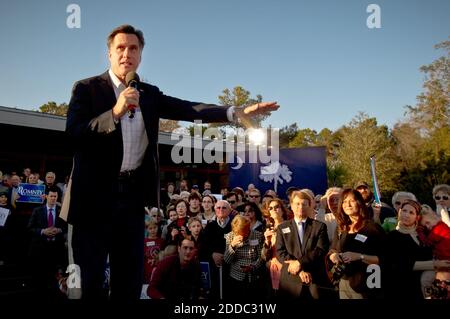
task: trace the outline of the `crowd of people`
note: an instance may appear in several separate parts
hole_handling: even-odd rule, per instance
[[[421,205],[415,195],[406,191],[398,191],[392,198],[392,205],[376,202],[368,184],[362,181],[349,188],[330,187],[324,194],[314,194],[311,190],[290,187],[285,194],[277,194],[272,190],[262,193],[254,186],[218,189],[206,181],[201,189],[197,184],[189,188],[187,179],[168,184],[161,190],[161,208],[147,207],[145,216],[144,269],[142,298],[179,300],[220,299],[239,301],[257,299],[291,300],[296,299],[357,299],[406,297],[416,299],[448,299],[450,295],[450,186],[445,184],[437,185],[432,190],[435,206]],[[0,261],[30,263],[34,286],[40,292],[64,298],[69,294],[67,286],[67,224],[58,217],[67,184],[55,184],[55,174],[49,171],[45,176],[45,196],[43,204],[18,203],[14,190],[21,183],[39,183],[39,176],[25,169],[22,176],[15,174],[3,174],[0,189],[0,207],[10,211],[5,224],[0,227]],[[108,291],[108,265],[105,265],[105,291]]]

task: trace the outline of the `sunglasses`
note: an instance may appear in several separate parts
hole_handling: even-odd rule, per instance
[[[261,196],[259,195],[249,195],[250,198],[258,198]]]
[[[270,206],[268,207],[269,211],[274,210],[276,210],[281,207],[278,205],[274,205],[276,206]]]
[[[222,206],[217,206],[219,207],[215,207],[215,209],[218,209],[221,210],[219,209],[224,210],[229,208],[225,206],[220,207]]]
[[[231,204],[235,204],[237,202],[235,201],[227,201]]]
[[[434,197],[436,201],[437,200],[442,200],[440,199],[444,200],[448,200],[450,198],[448,196],[444,195],[445,196],[440,197],[442,196],[436,196]]]

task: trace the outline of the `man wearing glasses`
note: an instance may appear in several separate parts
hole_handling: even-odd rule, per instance
[[[258,205],[260,205],[261,195],[260,196],[260,191],[258,189],[254,188],[255,189],[251,189],[249,192],[248,198],[249,202],[252,202]]]
[[[232,217],[230,214],[232,210],[229,202],[225,200],[219,200],[215,205],[214,210],[215,208],[216,219],[210,222],[205,228],[205,242],[208,243],[208,252],[211,275],[211,299],[219,299],[224,292],[226,289],[226,284],[224,279],[228,277],[229,268],[223,259],[226,246],[226,242],[224,236],[231,231],[231,225]],[[220,286],[222,282],[224,286]]]

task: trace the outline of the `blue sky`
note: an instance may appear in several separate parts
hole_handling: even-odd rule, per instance
[[[424,76],[418,70],[420,66],[431,62],[444,53],[433,49],[434,45],[447,39],[450,34],[450,0],[370,0],[318,0],[314,1],[296,0],[192,0],[92,1],[76,0],[10,1],[0,0],[0,37],[2,41],[0,53],[0,105],[34,110],[48,101],[69,102],[72,84],[80,79],[102,73],[108,68],[106,36],[117,25],[129,23],[143,31],[147,42],[138,72],[142,78],[157,86],[167,94],[191,100],[217,103],[217,97],[223,89],[241,85],[254,95],[261,94],[265,100],[277,100],[282,107],[265,122],[279,128],[297,121],[301,128],[321,129],[327,127],[333,130],[347,123],[360,111],[364,111],[390,127],[403,117],[404,105],[415,104],[416,97],[421,91]],[[381,8],[381,29],[370,29],[366,26],[367,6],[376,2]],[[69,29],[66,25],[67,7],[72,2],[81,7],[81,29]]]

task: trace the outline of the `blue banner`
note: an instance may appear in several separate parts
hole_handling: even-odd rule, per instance
[[[45,185],[41,184],[36,184],[20,183],[16,190],[16,194],[18,195],[16,202],[31,203],[43,203],[44,200],[43,195],[45,195]]]
[[[211,289],[211,278],[210,273],[209,262],[200,262],[201,273],[201,277],[202,287],[203,288],[207,290]]]
[[[247,189],[248,184],[253,183],[255,187],[261,191],[262,195],[269,189],[275,190],[280,198],[286,198],[286,190],[292,186],[311,189],[316,194],[324,194],[327,188],[326,157],[326,147],[306,147],[302,148],[281,149],[279,152],[279,160],[267,164],[255,163],[247,163],[241,159],[236,159],[234,164],[229,164],[229,184],[231,188],[238,186]],[[247,153],[245,159],[249,158]],[[240,163],[236,168],[236,163]]]

